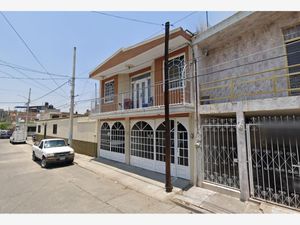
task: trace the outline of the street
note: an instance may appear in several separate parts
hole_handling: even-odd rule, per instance
[[[175,204],[169,201],[161,201],[146,195],[142,194],[108,178],[83,168],[74,163],[73,165],[62,165],[52,166],[48,169],[41,169],[39,162],[33,162],[31,158],[31,146],[28,144],[18,144],[14,145],[10,144],[8,139],[0,139],[0,204],[0,212],[3,213],[191,213],[190,211]]]

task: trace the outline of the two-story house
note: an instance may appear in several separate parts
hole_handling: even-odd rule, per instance
[[[154,171],[165,173],[165,160],[164,147],[165,143],[164,130],[164,35],[160,35],[151,39],[118,51],[101,64],[90,73],[90,77],[100,81],[100,100],[93,103],[92,117],[99,121],[99,141],[98,156],[103,157]],[[172,164],[171,169],[172,175],[187,179],[191,179],[193,160],[192,135],[194,127],[191,123],[194,111],[193,88],[190,80],[192,63],[191,35],[181,28],[170,31],[169,51],[170,102],[171,132],[171,158]]]

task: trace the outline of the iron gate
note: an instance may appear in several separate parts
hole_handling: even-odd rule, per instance
[[[224,119],[216,118],[211,119],[207,119],[203,120],[202,131],[204,159],[204,180],[238,189],[239,189],[239,179],[237,147],[236,132],[236,123],[235,119],[231,118]]]
[[[300,208],[300,166],[299,155],[300,133],[299,118],[292,116],[270,116],[266,117],[257,117],[251,118],[250,122],[247,126],[247,137],[250,181],[250,189],[252,197],[296,208]]]

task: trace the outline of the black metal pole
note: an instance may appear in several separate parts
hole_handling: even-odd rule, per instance
[[[44,127],[44,139],[46,139],[46,138],[47,134],[46,136],[47,130],[47,124],[45,122]]]
[[[165,171],[166,179],[165,184],[166,192],[172,192],[173,186],[172,188],[171,177],[171,167],[170,136],[170,130],[169,109],[169,73],[168,75],[169,70],[168,66],[169,56],[169,31],[170,23],[166,21],[165,26],[165,50],[164,67],[165,85],[164,83],[165,91],[164,95],[165,113]]]
[[[209,27],[208,16],[208,11],[206,11],[206,21],[207,29]]]

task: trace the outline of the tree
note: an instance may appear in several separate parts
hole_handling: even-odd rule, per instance
[[[8,130],[10,128],[10,124],[9,124],[5,122],[4,123],[0,123],[0,130]]]

